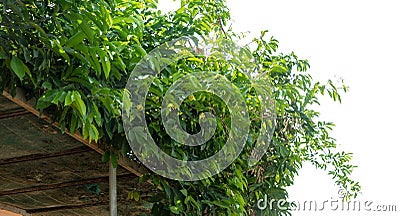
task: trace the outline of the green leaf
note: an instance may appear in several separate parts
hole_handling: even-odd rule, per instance
[[[85,36],[85,34],[81,31],[78,32],[69,39],[65,45],[67,47],[73,47],[82,42]]]
[[[51,90],[52,88],[52,84],[50,82],[46,81],[47,82],[42,83],[42,87],[46,89]]]
[[[58,92],[56,96],[55,96],[51,102],[52,103],[56,105],[58,105],[59,102],[64,101],[65,97],[65,92],[61,91],[59,92]]]
[[[175,214],[179,214],[180,212],[178,207],[174,206],[170,206],[169,209],[170,207],[171,212]]]
[[[130,114],[130,110],[132,106],[132,102],[130,96],[130,94],[129,90],[125,89],[124,88],[123,95],[123,108],[129,118]]]
[[[33,26],[41,35],[41,39],[42,39],[46,40],[43,42],[49,45],[50,44],[50,40],[47,35],[45,31],[40,26],[35,23],[31,21],[31,22],[28,23]]]
[[[92,102],[92,103],[94,110],[92,110],[92,113],[94,113],[94,118],[97,125],[101,125],[101,115],[96,104],[94,103],[96,102]]]
[[[141,45],[137,44],[135,45],[134,46],[134,47],[136,50],[140,55],[139,56],[143,57],[147,55],[147,53],[143,48]]]
[[[83,126],[82,130],[83,134],[83,138],[86,139],[89,137],[90,125],[91,125],[89,121],[88,120],[87,118],[86,121],[83,122]]]
[[[102,64],[103,73],[104,73],[106,78],[108,78],[110,73],[111,67],[110,59],[109,58],[108,53],[104,51],[98,47],[97,46],[96,50],[99,56],[100,56],[101,66]]]
[[[190,61],[195,61],[202,64],[204,63],[203,60],[200,59],[195,57],[190,57],[186,59]]]
[[[13,56],[10,63],[10,66],[12,70],[18,77],[22,82],[26,72],[27,74],[29,71],[29,75],[30,73],[29,68],[17,57]]]
[[[105,151],[105,152],[102,156],[102,161],[103,163],[107,163],[110,159],[110,151],[109,150]]]
[[[90,19],[97,27],[103,31],[106,29],[103,29],[103,26],[100,21],[99,17],[97,17],[91,13],[86,11],[84,11],[84,15]]]
[[[71,134],[74,134],[78,126],[78,118],[74,112],[73,113],[71,116],[71,121],[69,130]]]
[[[69,91],[66,96],[64,106],[70,106],[75,100],[75,98],[71,91]]]
[[[75,101],[72,103],[74,106],[74,107],[82,117],[85,117],[86,115],[86,106],[82,99],[81,100],[81,96],[79,92],[75,91],[74,90],[72,94],[73,96]]]
[[[63,48],[60,43],[57,39],[55,39],[50,41],[52,48],[53,51],[58,54],[66,60],[67,60],[67,63],[70,64],[70,59],[68,55]]]
[[[91,29],[90,27],[86,21],[87,20],[82,20],[82,22],[80,26],[83,31],[88,38],[88,39],[92,44],[94,40],[94,35],[92,27]]]
[[[91,62],[92,67],[96,73],[97,76],[100,76],[101,72],[101,66],[99,60],[97,56],[97,49],[95,48],[91,48],[89,49],[90,51],[90,56],[92,61]]]
[[[89,140],[93,140],[94,139],[96,143],[98,141],[99,137],[99,133],[95,125],[93,124],[90,125],[89,136]]]
[[[111,158],[111,161],[113,168],[117,168],[118,164],[118,157],[116,153],[115,152],[111,152],[110,154]]]
[[[0,59],[8,59],[9,57],[8,56],[1,46],[0,47]]]
[[[275,65],[271,70],[271,72],[280,73],[284,73],[288,72],[287,68],[283,67],[279,65]]]
[[[185,196],[189,195],[188,194],[186,189],[181,189],[183,190],[180,190],[183,195]]]

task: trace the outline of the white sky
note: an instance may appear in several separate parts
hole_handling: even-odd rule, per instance
[[[280,51],[285,52],[293,51],[301,58],[306,58],[310,60],[312,74],[315,79],[323,81],[330,78],[343,77],[351,92],[342,95],[342,104],[336,104],[324,99],[320,109],[323,119],[334,122],[336,126],[333,134],[340,144],[339,149],[354,152],[353,162],[359,166],[352,175],[361,182],[363,194],[356,200],[371,201],[378,204],[397,204],[397,210],[400,211],[400,192],[398,171],[400,122],[399,92],[400,80],[400,2],[385,0],[376,1],[363,0],[333,0],[329,1],[313,0],[282,0],[278,1],[260,0],[227,0],[234,22],[233,27],[235,31],[249,31],[253,35],[257,35],[261,30],[268,29],[271,35],[280,41]],[[337,189],[330,177],[322,171],[315,170],[312,166],[306,165],[301,171],[295,181],[295,185],[289,189],[291,200],[316,200],[322,202],[327,199],[337,198]],[[373,215],[382,216],[399,214],[394,212],[358,212],[324,211],[322,212],[294,212],[293,216],[310,215]],[[171,4],[169,0],[159,0],[163,8],[176,8],[180,1]]]

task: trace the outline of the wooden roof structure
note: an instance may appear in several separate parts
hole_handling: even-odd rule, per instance
[[[109,215],[109,165],[101,162],[101,155],[103,148],[97,144],[89,143],[78,134],[61,133],[60,129],[49,123],[49,119],[44,116],[40,116],[38,112],[22,99],[14,98],[4,91],[2,97],[0,94],[0,209],[6,210],[24,215]],[[137,164],[130,160],[120,158],[117,173],[118,215],[147,215],[150,206],[146,203],[127,200],[128,192],[134,190],[139,192],[143,198],[146,193],[154,192],[154,188],[150,183],[139,183],[140,169]]]

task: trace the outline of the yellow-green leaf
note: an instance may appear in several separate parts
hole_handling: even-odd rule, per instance
[[[86,106],[82,99],[81,100],[81,96],[79,92],[75,91],[71,94],[73,94],[75,101],[73,103],[74,107],[79,113],[82,117],[86,116]]]
[[[140,197],[138,192],[136,191],[135,190],[132,194],[133,198],[135,201],[139,201]]]

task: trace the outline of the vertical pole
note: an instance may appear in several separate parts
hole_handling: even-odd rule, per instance
[[[116,172],[117,172],[116,168],[114,168],[110,160],[109,167],[109,197],[110,205],[110,216],[117,216],[117,185]]]

